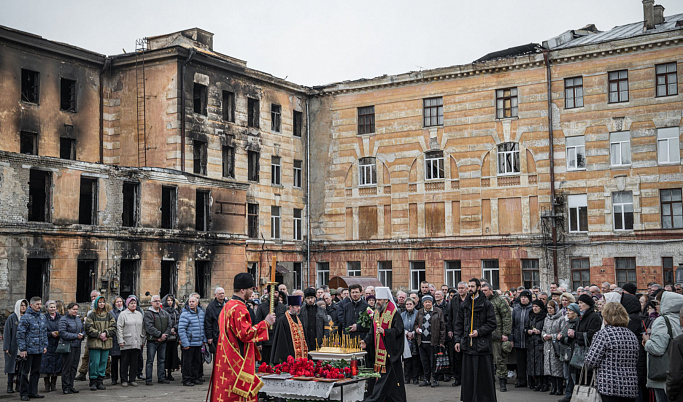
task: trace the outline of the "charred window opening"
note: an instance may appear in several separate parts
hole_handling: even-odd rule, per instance
[[[293,135],[297,137],[301,137],[302,135],[303,123],[302,112],[297,111],[293,111]]]
[[[60,158],[72,160],[76,160],[76,140],[71,138],[61,137],[60,140]]]
[[[296,207],[293,211],[293,219],[294,233],[294,237],[293,235],[294,240],[302,240],[302,209],[296,209]]]
[[[199,294],[201,298],[209,297],[211,290],[211,265],[209,261],[205,261],[195,260],[195,291]]]
[[[271,239],[281,239],[281,211],[279,206],[271,206]]]
[[[50,218],[51,179],[51,174],[48,172],[31,169],[30,172],[29,191],[28,214],[28,220],[36,222],[49,222]]]
[[[20,134],[20,153],[34,155],[38,155],[38,135],[37,133],[22,131]]]
[[[210,223],[210,206],[209,208],[210,191],[198,190],[196,192],[196,223],[195,227],[197,231],[208,231]]]
[[[125,182],[123,185],[123,203],[122,226],[127,227],[133,227],[137,226],[139,218],[139,183],[131,182]]]
[[[280,157],[276,157],[275,156],[271,157],[271,184],[273,185],[277,185],[277,186],[281,185],[281,161]]]
[[[281,106],[276,104],[271,104],[271,131],[277,132],[281,132]]]
[[[222,108],[223,116],[223,120],[227,122],[235,122],[235,93],[228,91],[222,91],[222,100],[223,110]]]
[[[248,238],[258,238],[259,218],[259,205],[254,203],[248,203]]]
[[[260,114],[260,109],[259,100],[252,98],[248,98],[248,127],[259,128]]]
[[[96,269],[97,265],[95,260],[78,260],[77,267],[76,301],[78,303],[90,303],[90,293],[92,290],[97,288],[97,275],[96,277],[97,271]]]
[[[248,151],[248,180],[254,182],[259,182],[259,153],[254,151]]]
[[[122,259],[120,265],[120,293],[123,297],[127,297],[129,295],[134,295],[138,294],[137,290],[138,278],[139,275],[138,270],[138,260],[130,259]]]
[[[207,86],[198,83],[194,83],[193,94],[193,109],[194,113],[195,113],[207,116],[207,99],[208,95]]]
[[[165,295],[170,294],[174,295],[177,294],[177,265],[176,261],[161,261],[161,278],[160,295]]]
[[[97,201],[98,183],[97,179],[89,178],[85,178],[81,177],[80,190],[79,213],[79,224],[93,225],[97,225]]]
[[[61,78],[60,105],[60,109],[66,111],[72,112],[76,112],[76,81],[64,78]]]
[[[234,178],[235,153],[234,147],[228,146],[223,146],[222,153],[223,169],[223,177],[228,178]]]
[[[27,258],[26,281],[26,299],[29,299],[37,295],[46,301],[49,293],[49,270],[50,260],[42,258]]]
[[[169,186],[162,186],[161,213],[161,227],[165,229],[174,229],[176,225],[177,197],[177,188]]]
[[[193,141],[193,160],[194,164],[193,171],[195,174],[206,175],[207,173],[207,143],[203,141]]]
[[[35,103],[39,103],[39,72],[23,69],[21,71],[21,100],[24,102]]]
[[[301,188],[302,186],[302,161],[300,160],[294,160],[293,167],[293,187],[296,188]]]

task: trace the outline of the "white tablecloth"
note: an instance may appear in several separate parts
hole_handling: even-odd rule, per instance
[[[291,399],[321,400],[329,398],[332,400],[341,401],[341,386],[334,387],[335,383],[329,382],[303,381],[261,378],[264,384],[260,391],[265,393],[270,396]],[[341,402],[356,402],[364,400],[365,381],[361,381],[356,383],[344,385],[344,400]]]

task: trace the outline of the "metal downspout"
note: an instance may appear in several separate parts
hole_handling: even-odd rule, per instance
[[[182,63],[181,68],[180,84],[181,98],[180,106],[181,118],[181,164],[180,168],[181,172],[185,172],[185,138],[186,126],[185,87],[185,78],[186,66],[191,60],[194,56],[196,52],[195,49],[190,49],[189,55],[186,60]]]
[[[306,286],[308,287],[310,283],[310,249],[311,241],[310,218],[310,131],[309,108],[309,101],[307,98],[306,103],[306,174],[306,202],[307,234],[307,252],[306,263],[307,261],[306,270]]]
[[[549,148],[550,177],[552,224],[552,241],[553,247],[552,251],[553,257],[553,266],[554,282],[558,284],[558,267],[557,244],[557,227],[555,207],[556,207],[555,181],[554,172],[554,138],[553,129],[552,106],[552,92],[551,88],[552,80],[550,61],[549,49],[545,48],[543,50],[543,55],[546,66],[547,90],[548,122]]]

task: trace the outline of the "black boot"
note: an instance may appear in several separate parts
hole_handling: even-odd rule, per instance
[[[44,391],[46,392],[50,392],[51,391],[51,387],[50,378],[48,375],[48,377],[44,377],[44,387],[45,387]]]
[[[557,385],[556,395],[564,395],[564,387],[563,378],[556,377],[556,381]]]
[[[96,391],[98,389],[97,386],[97,380],[92,378],[91,377],[89,385],[89,389],[92,391]]]
[[[98,377],[96,383],[96,388],[99,390],[106,390],[106,387],[103,385],[104,377]]]
[[[507,379],[505,378],[500,378],[499,381],[500,387],[500,391],[502,392],[506,392],[507,390]]]
[[[14,374],[8,374],[7,389],[7,393],[14,393]]]
[[[541,379],[541,386],[540,391],[543,392],[548,392],[550,387],[549,388],[549,383],[548,376],[542,376]]]
[[[550,391],[549,395],[556,395],[557,387],[556,377],[549,377],[550,385]]]
[[[56,390],[57,380],[58,377],[56,376],[52,376],[51,379],[51,390],[54,391]]]

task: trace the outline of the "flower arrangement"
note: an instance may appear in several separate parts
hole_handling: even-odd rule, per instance
[[[320,361],[315,362],[312,360],[304,358],[295,359],[290,355],[286,361],[272,367],[264,362],[258,368],[259,373],[279,374],[284,373],[288,373],[298,377],[300,376],[321,378],[334,379],[343,379],[352,372],[349,366],[343,367],[337,363],[336,367],[329,363],[324,363]]]

